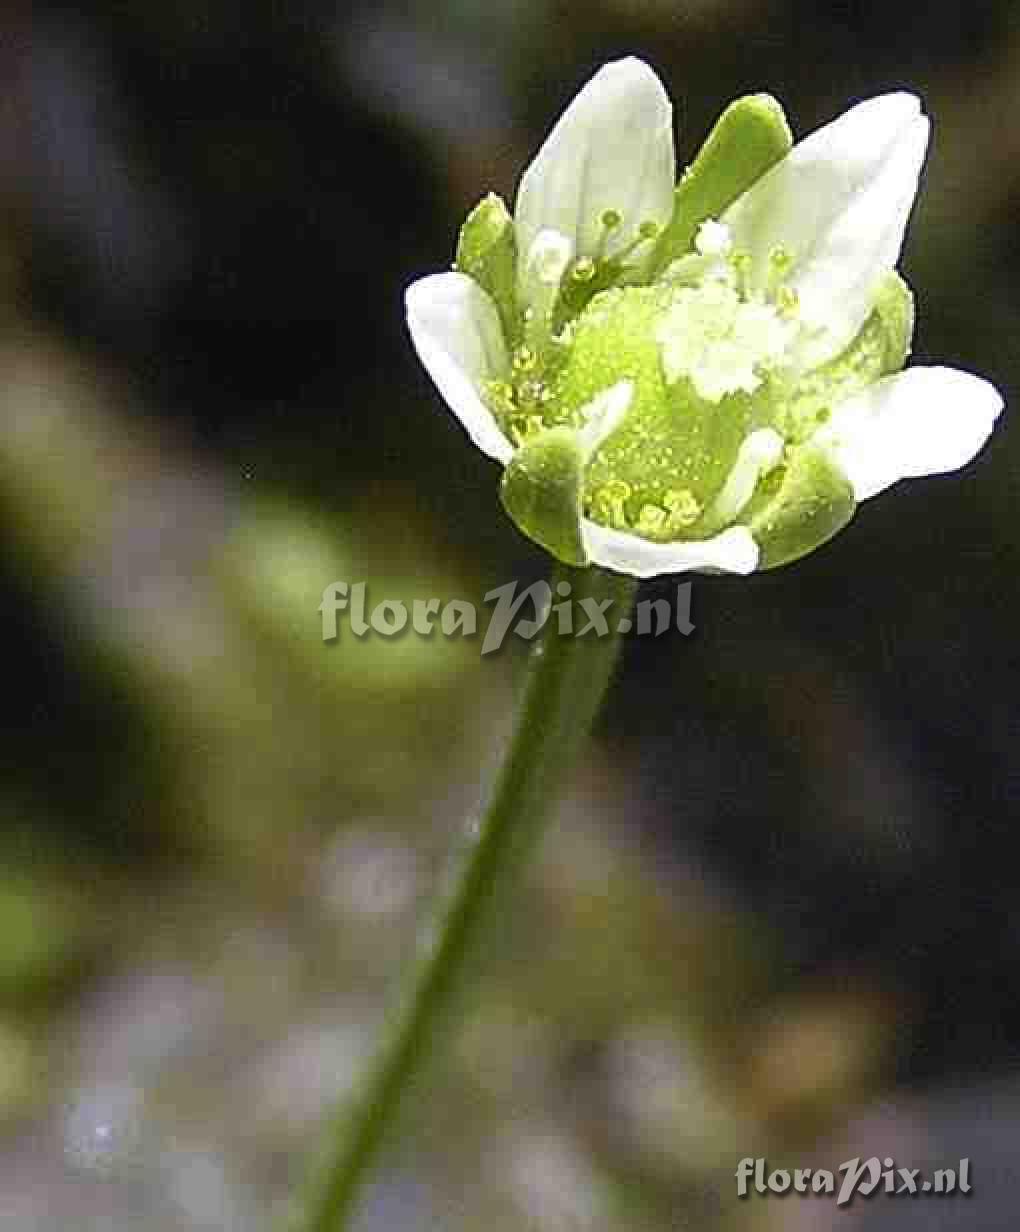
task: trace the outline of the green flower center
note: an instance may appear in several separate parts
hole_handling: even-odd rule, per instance
[[[633,381],[634,397],[625,419],[589,460],[583,497],[586,514],[602,524],[661,541],[704,537],[713,525],[732,521],[739,508],[717,509],[716,502],[735,466],[745,438],[772,420],[764,364],[780,358],[786,338],[775,339],[782,322],[765,315],[773,310],[743,303],[733,289],[715,282],[698,288],[663,285],[614,289],[596,297],[571,329],[568,351],[548,387],[542,424],[577,426],[581,409],[603,389],[625,379]]]
[[[581,428],[584,409],[604,390],[622,380],[633,382],[634,396],[624,420],[588,461],[582,495],[583,512],[599,523],[661,541],[701,537],[731,522],[753,495],[757,481],[778,462],[782,444],[775,433],[744,446],[755,430],[772,425],[777,410],[770,394],[770,375],[779,370],[797,330],[791,299],[776,282],[771,299],[748,292],[742,257],[729,255],[727,229],[712,223],[698,236],[698,251],[675,264],[652,286],[619,286],[600,291],[541,348],[523,342],[513,352],[511,380],[489,385],[489,400],[505,431],[520,446],[551,427]],[[597,274],[595,262],[576,265],[568,283]],[[774,262],[785,269],[785,253]]]
[[[802,331],[796,294],[785,281],[795,259],[786,249],[774,248],[755,276],[750,255],[733,251],[728,228],[708,218],[696,231],[692,250],[669,263],[648,283],[646,245],[655,237],[650,226],[618,255],[572,258],[568,240],[554,232],[542,232],[525,256],[517,287],[525,306],[516,318],[508,379],[487,382],[484,393],[502,429],[520,450],[523,476],[545,474],[551,464],[538,443],[547,439],[561,446],[583,428],[605,392],[625,381],[633,394],[621,422],[575,467],[580,512],[601,525],[661,542],[704,539],[735,523],[750,525],[768,559],[801,553],[807,540],[830,531],[852,508],[852,494],[810,446],[811,437],[836,404],[904,363],[912,321],[909,292],[893,274],[877,290],[874,311],[852,344],[837,358],[809,372],[796,363],[796,344]],[[620,224],[616,216],[602,218],[605,235]],[[543,541],[549,534],[536,523],[529,532]],[[539,503],[526,517],[545,522]],[[545,437],[553,429],[568,430],[568,436]]]

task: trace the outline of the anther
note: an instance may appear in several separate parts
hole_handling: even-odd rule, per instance
[[[784,245],[777,245],[770,250],[768,259],[770,266],[780,274],[787,272],[792,264],[793,260],[793,254]]]
[[[570,277],[577,282],[588,282],[594,277],[596,270],[596,264],[591,258],[586,256],[578,259],[574,264],[571,271]]]
[[[675,490],[670,489],[664,494],[663,503],[668,515],[668,521],[671,529],[676,530],[683,529],[693,524],[698,518],[702,511],[702,506],[689,489]]]
[[[636,235],[626,244],[614,254],[614,260],[621,263],[638,248],[651,242],[657,238],[660,230],[658,224],[651,220],[646,220],[639,225]],[[648,257],[652,255],[650,250]]]
[[[785,246],[777,245],[771,249],[768,255],[768,272],[766,282],[766,293],[769,297],[777,298],[784,278],[789,272],[793,264],[793,255]]]
[[[799,309],[799,297],[796,289],[786,284],[778,286],[775,297],[777,309],[780,315],[787,318],[795,316]]]
[[[546,427],[541,415],[536,414],[516,415],[510,422],[510,432],[516,443],[519,446],[536,437]]]
[[[645,504],[640,508],[635,525],[636,532],[645,537],[655,539],[663,539],[669,534],[668,513],[661,507],[651,504]]]
[[[530,408],[547,401],[547,387],[540,381],[531,379],[522,381],[518,387],[518,400],[521,406]]]
[[[597,521],[613,529],[627,529],[628,525],[625,504],[632,495],[632,488],[624,480],[614,479],[604,484],[596,490],[593,496],[591,511]]]
[[[750,274],[752,265],[752,258],[749,253],[742,251],[735,251],[729,255],[729,262],[735,273],[738,292],[742,298],[747,299]]]
[[[597,261],[602,259],[611,233],[619,229],[623,222],[623,216],[620,211],[613,209],[605,209],[599,216],[599,223],[601,230],[596,246],[595,257]]]

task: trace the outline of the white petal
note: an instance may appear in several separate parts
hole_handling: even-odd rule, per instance
[[[505,379],[510,368],[497,308],[489,295],[467,275],[450,272],[427,277],[414,282],[405,293],[407,321],[415,349],[438,389],[473,441],[487,455],[505,464],[512,456],[513,448],[479,394],[480,382],[485,379]]]
[[[749,252],[753,257],[752,278],[760,285],[767,278],[769,251],[783,247],[795,258],[791,271],[783,280],[799,294],[801,318],[815,334],[805,342],[800,361],[812,367],[838,353],[853,339],[870,310],[876,280],[897,263],[928,142],[929,124],[913,94],[897,93],[876,97],[854,107],[795,146],[792,151],[724,212],[721,220],[732,229],[735,249]]]
[[[585,455],[590,458],[619,425],[629,409],[634,395],[634,381],[622,380],[600,392],[581,408],[580,413],[583,423],[578,432],[580,446]]]
[[[723,523],[733,521],[745,508],[754,494],[760,478],[774,468],[782,457],[785,443],[783,437],[773,429],[763,428],[751,432],[740,445],[735,461],[723,486],[712,503],[711,510]]]
[[[759,556],[758,547],[746,527],[732,527],[705,541],[656,543],[630,533],[605,528],[583,517],[581,525],[583,545],[591,563],[634,576],[643,577],[691,571],[749,574],[756,568]]]
[[[519,251],[526,253],[541,229],[552,228],[573,240],[578,255],[595,256],[603,233],[599,219],[609,208],[622,214],[623,224],[610,233],[604,252],[609,256],[633,238],[641,222],[652,221],[663,227],[671,217],[675,171],[671,104],[657,75],[641,60],[630,58],[607,64],[586,84],[564,112],[521,179],[514,210]]]
[[[985,443],[1004,404],[1001,396],[990,383],[967,372],[941,367],[914,367],[880,380],[863,392],[836,407],[828,424],[813,438],[828,448],[854,488],[857,501],[869,499],[900,479],[954,471],[969,462]]]

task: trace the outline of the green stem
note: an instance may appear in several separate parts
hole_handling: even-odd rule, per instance
[[[487,809],[441,909],[429,944],[411,975],[407,995],[353,1106],[347,1105],[327,1131],[325,1149],[289,1226],[292,1232],[344,1232],[361,1190],[392,1125],[407,1089],[422,1070],[488,922],[497,916],[517,868],[535,843],[596,714],[610,680],[619,649],[618,621],[631,611],[635,581],[599,570],[559,566],[552,584],[569,582],[576,628],[587,622],[576,601],[587,598],[613,601],[606,613],[611,632],[599,638],[592,629],[583,637],[559,634],[556,613],[550,616],[531,657],[530,672],[516,727]]]

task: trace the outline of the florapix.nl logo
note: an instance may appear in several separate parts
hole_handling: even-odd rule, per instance
[[[574,596],[570,582],[561,579],[554,587],[542,579],[523,588],[516,580],[485,593],[481,616],[477,604],[463,599],[418,598],[411,601],[370,596],[366,582],[334,581],[324,588],[319,609],[323,642],[334,642],[342,636],[341,623],[353,637],[363,638],[376,635],[386,639],[409,634],[425,637],[475,637],[483,627],[482,656],[498,651],[510,633],[528,642],[552,621],[557,635],[567,637],[604,637],[614,633],[658,637],[674,630],[688,637],[695,627],[691,619],[691,582],[677,585],[674,601],[661,597],[640,600],[633,609],[616,611],[613,599]]]

